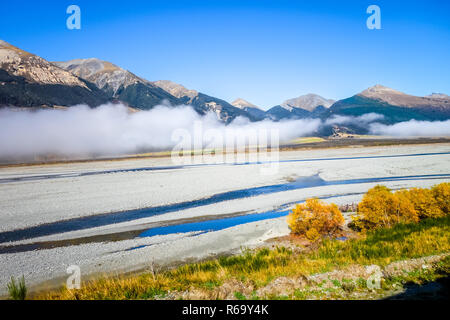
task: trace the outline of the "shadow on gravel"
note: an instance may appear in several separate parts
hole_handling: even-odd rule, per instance
[[[413,283],[408,283],[404,286],[405,290],[404,292],[390,297],[384,300],[444,300],[449,301],[450,295],[450,275],[446,274],[448,275],[435,281],[430,282],[420,285]]]

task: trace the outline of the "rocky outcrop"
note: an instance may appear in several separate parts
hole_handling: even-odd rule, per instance
[[[0,106],[3,105],[21,107],[38,107],[45,106],[49,107],[58,106],[70,106],[78,104],[86,104],[90,106],[96,106],[108,102],[108,97],[94,85],[60,68],[37,56],[20,49],[0,40]]]

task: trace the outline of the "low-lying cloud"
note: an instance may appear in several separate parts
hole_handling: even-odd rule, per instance
[[[411,121],[402,122],[390,125],[375,123],[370,124],[370,131],[372,134],[381,135],[401,137],[411,137],[415,136],[420,137],[431,137],[450,136],[450,120],[444,121],[425,121],[409,120]]]
[[[76,156],[109,155],[125,154],[172,148],[180,142],[173,138],[174,131],[182,129],[194,135],[196,128],[200,124],[204,132],[214,130],[225,136],[225,130],[228,135],[235,136],[249,135],[259,129],[277,129],[281,141],[287,141],[300,136],[311,134],[320,127],[320,120],[295,120],[279,122],[265,121],[253,123],[244,118],[238,118],[227,126],[218,120],[215,114],[210,113],[202,117],[189,106],[170,107],[166,106],[157,106],[151,110],[132,113],[123,105],[108,104],[92,109],[86,106],[77,106],[62,110],[19,111],[12,109],[6,109],[0,110],[0,158],[14,158],[33,157],[39,155],[53,155]]]
[[[374,113],[369,113],[359,116],[348,116],[336,115],[326,120],[325,123],[327,125],[342,125],[346,124],[365,125],[372,122],[377,121],[384,119],[384,116],[380,114]]]
[[[295,138],[315,134],[325,126],[336,125],[359,125],[369,129],[372,134],[395,136],[450,136],[450,121],[436,122],[411,121],[389,125],[385,125],[375,122],[383,119],[382,115],[371,113],[356,117],[338,116],[323,121],[319,119],[309,119],[287,120],[276,122],[269,120],[251,122],[246,118],[239,117],[227,126],[219,121],[213,112],[202,117],[189,106],[170,107],[166,106],[158,106],[148,111],[132,112],[126,107],[120,104],[108,104],[92,109],[86,106],[77,106],[62,110],[19,111],[11,108],[0,110],[0,159],[32,158],[43,155],[49,155],[73,157],[94,156],[105,156],[171,149],[180,144],[174,132],[183,131],[194,137],[200,125],[202,132],[214,132],[221,136],[233,136],[236,140],[236,146],[241,141],[249,142],[251,136],[258,132],[264,131],[270,136],[271,130],[277,131],[280,143],[287,142]],[[217,145],[209,143],[207,139],[202,141],[204,147]]]

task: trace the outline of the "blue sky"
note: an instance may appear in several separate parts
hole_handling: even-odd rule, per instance
[[[308,93],[316,93],[328,98],[339,99],[348,97],[378,83],[415,95],[425,95],[435,92],[450,93],[450,1],[286,1],[282,0],[228,1],[131,0],[121,1],[43,0],[39,1],[1,1],[0,38],[26,50],[53,61],[95,57],[112,62],[148,80],[168,79],[205,93],[230,101],[241,97],[266,109],[287,99]],[[68,30],[66,26],[66,8],[73,3],[79,5],[82,13],[82,30]],[[367,7],[376,3],[381,9],[382,30],[370,30],[366,27]]]

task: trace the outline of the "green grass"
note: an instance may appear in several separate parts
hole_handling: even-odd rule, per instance
[[[235,292],[234,295],[237,300],[247,300],[246,296],[239,292]]]
[[[405,259],[416,258],[449,251],[450,220],[450,216],[437,219],[428,219],[424,220],[419,223],[403,224],[398,224],[389,229],[380,229],[370,232],[364,240],[351,240],[344,242],[325,240],[317,252],[315,256],[319,259],[332,259],[344,265],[347,260],[353,263],[368,264],[374,264],[385,265],[393,261]]]
[[[150,299],[164,297],[169,292],[178,292],[195,289],[202,290],[207,294],[228,281],[236,280],[242,282],[246,288],[252,287],[254,291],[281,276],[292,277],[326,272],[353,264],[366,265],[376,264],[382,267],[392,262],[450,252],[450,217],[430,219],[414,224],[399,224],[390,229],[378,229],[361,238],[344,241],[324,240],[317,249],[307,252],[295,251],[282,247],[271,249],[264,248],[254,251],[246,250],[240,255],[224,257],[204,262],[185,265],[175,269],[155,274],[143,274],[136,276],[109,278],[84,283],[80,290],[69,290],[65,288],[39,296],[38,299]],[[364,279],[354,282],[336,280],[334,288],[314,288],[309,292],[296,292],[292,298],[300,299],[305,296],[319,298],[325,294],[328,297],[337,297],[344,292],[355,292],[366,289],[366,283]],[[238,299],[247,297],[241,292],[235,289],[234,297]],[[423,274],[408,275],[416,280],[424,278]],[[255,299],[260,298],[254,293],[246,296]],[[401,278],[397,283],[406,280]],[[271,298],[285,298],[284,296]]]
[[[25,282],[24,276],[22,276],[18,281],[13,277],[12,276],[10,281],[7,285],[9,295],[12,300],[25,300],[27,295],[27,288]]]

